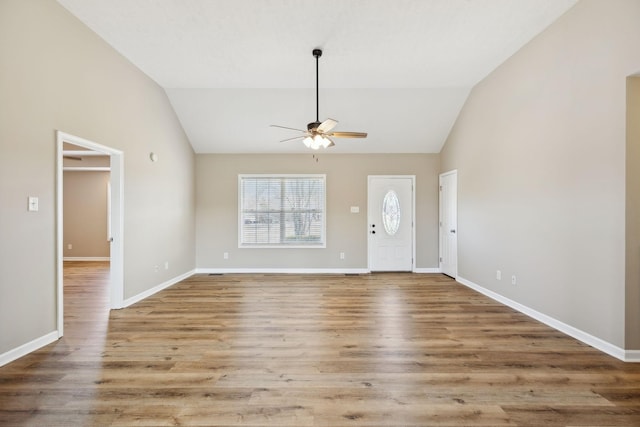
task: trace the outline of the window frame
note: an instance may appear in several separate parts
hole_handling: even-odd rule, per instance
[[[327,244],[327,191],[326,174],[238,174],[238,210],[237,214],[238,222],[238,248],[241,249],[247,248],[256,249],[266,248],[264,249],[325,249]],[[320,243],[310,244],[302,244],[298,242],[290,244],[284,243],[275,244],[271,243],[260,244],[252,243],[243,243],[243,233],[245,225],[243,219],[243,179],[254,178],[258,179],[262,178],[279,179],[304,178],[320,178],[322,183],[323,196],[322,205],[322,217]]]

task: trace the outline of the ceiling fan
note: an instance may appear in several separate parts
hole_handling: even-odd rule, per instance
[[[279,142],[287,142],[301,139],[306,147],[316,150],[322,147],[322,149],[336,145],[329,137],[340,138],[366,138],[368,133],[360,132],[331,132],[338,122],[336,120],[329,118],[320,123],[319,118],[319,96],[318,73],[318,61],[322,53],[322,49],[313,49],[312,53],[316,60],[316,121],[307,124],[307,130],[298,129],[294,128],[276,125],[270,125],[274,127],[286,129],[302,132],[302,135],[282,140]]]

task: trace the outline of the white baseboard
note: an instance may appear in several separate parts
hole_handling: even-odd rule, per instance
[[[14,349],[8,351],[0,355],[0,366],[3,366],[15,360],[58,340],[58,331],[54,331],[35,339]]]
[[[367,269],[353,268],[336,269],[326,268],[196,268],[196,274],[367,274],[371,272]]]
[[[175,284],[190,277],[195,274],[196,270],[192,270],[181,275],[164,282],[154,287],[134,296],[124,300],[122,309],[134,304],[150,296]]]
[[[623,361],[627,362],[631,362],[640,363],[640,350],[625,350],[624,357]]]
[[[441,269],[439,268],[416,268],[412,271],[415,273],[441,273]]]
[[[460,283],[483,294],[484,295],[516,310],[553,328],[601,351],[620,360],[628,362],[640,362],[640,350],[625,350],[608,342],[542,313],[512,300],[494,292],[459,276],[455,279]]]
[[[196,274],[368,274],[372,272],[368,269],[364,268],[346,268],[341,269],[329,268],[196,268]],[[438,268],[414,268],[413,273],[439,273],[442,271]]]
[[[65,257],[64,256],[63,261],[110,261],[110,257]]]

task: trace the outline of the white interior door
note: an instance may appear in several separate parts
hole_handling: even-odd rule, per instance
[[[369,271],[413,271],[414,235],[413,221],[414,211],[414,200],[413,190],[415,178],[411,176],[370,176],[368,186],[368,231]]]
[[[440,215],[439,231],[440,239],[440,266],[441,272],[454,278],[457,278],[457,236],[458,232],[457,227],[457,171],[452,171],[440,175],[440,201],[439,205]]]

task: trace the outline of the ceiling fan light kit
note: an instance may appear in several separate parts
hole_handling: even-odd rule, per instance
[[[303,142],[306,147],[312,149],[317,150],[321,148],[326,148],[335,144],[328,138],[324,137],[318,134],[313,137],[308,136],[303,139]]]
[[[294,128],[276,125],[270,125],[274,127],[297,131],[304,133],[302,135],[279,141],[284,142],[299,140],[301,139],[305,146],[314,150],[331,147],[336,144],[329,137],[342,138],[366,138],[368,133],[360,132],[330,132],[338,123],[336,120],[329,118],[322,122],[319,121],[319,59],[322,55],[322,49],[313,49],[312,53],[316,60],[316,121],[307,124],[307,131]]]

